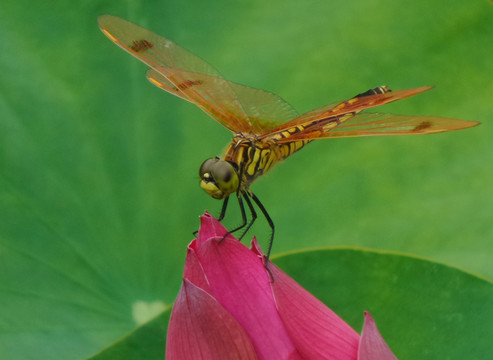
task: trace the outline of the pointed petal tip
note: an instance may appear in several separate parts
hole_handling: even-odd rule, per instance
[[[252,239],[250,247],[250,250],[256,255],[261,258],[265,257],[265,255],[262,250],[260,246],[256,237],[254,236]]]
[[[213,222],[213,220],[215,220],[214,216],[212,215],[207,211],[205,211],[204,214],[199,216],[201,227],[202,227],[207,223]]]
[[[200,226],[197,238],[199,242],[205,241],[215,237],[222,237],[228,232],[216,218],[207,211],[200,217]]]
[[[358,360],[398,360],[389,347],[381,335],[371,314],[367,310],[364,313],[364,323],[358,350]]]

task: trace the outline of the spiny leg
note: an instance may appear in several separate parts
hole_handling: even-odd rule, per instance
[[[256,195],[249,191],[249,195],[254,201],[261,211],[265,217],[272,231],[270,239],[265,263],[266,267],[267,267],[268,260],[269,260],[273,244],[275,229],[274,223],[273,222],[271,218],[265,208]]]
[[[252,218],[248,225],[239,238],[240,242],[244,236],[249,230],[257,218],[257,214],[252,203],[251,202],[249,198],[249,194],[245,192],[244,194],[243,192],[243,196],[245,200],[246,201],[252,216]]]
[[[223,220],[226,213],[229,197],[229,196],[224,199],[220,215],[219,216],[217,219],[218,221],[222,221]]]

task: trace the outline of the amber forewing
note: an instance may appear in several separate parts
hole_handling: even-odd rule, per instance
[[[155,85],[169,92],[195,104],[213,118],[234,133],[264,133],[297,116],[296,111],[287,103],[275,94],[233,83],[226,80],[209,64],[192,53],[182,48],[171,41],[137,25],[114,16],[104,15],[99,18],[99,24],[104,34],[119,46],[152,68],[147,75],[149,80]]]

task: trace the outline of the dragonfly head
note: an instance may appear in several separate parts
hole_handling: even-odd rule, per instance
[[[231,193],[236,192],[239,186],[239,177],[235,168],[232,163],[220,159],[217,157],[208,159],[201,165],[199,172],[201,188],[214,198],[219,199],[223,199],[230,195]]]

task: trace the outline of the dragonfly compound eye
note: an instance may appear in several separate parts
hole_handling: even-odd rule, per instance
[[[206,160],[199,169],[200,185],[208,194],[217,199],[224,199],[239,188],[239,177],[233,165],[226,161],[216,158],[212,158]]]
[[[216,158],[211,158],[204,161],[199,170],[199,176],[201,180],[208,182],[213,180],[212,177],[211,173],[213,165],[219,160]]]

